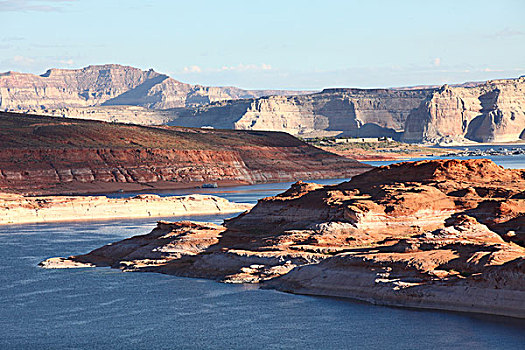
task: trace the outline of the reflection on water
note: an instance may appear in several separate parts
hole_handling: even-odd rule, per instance
[[[209,194],[225,198],[231,201],[243,203],[250,203],[255,204],[258,199],[278,194],[289,188],[294,182],[282,182],[280,183],[275,183],[237,186],[213,188],[198,188],[171,190],[160,190],[140,192],[141,193],[146,193],[157,194],[161,196],[199,194]],[[339,179],[329,179],[307,180],[309,182],[313,182],[326,185],[335,184],[349,180],[348,178],[341,178]],[[111,193],[105,195],[112,198],[123,198],[135,196],[138,193]]]

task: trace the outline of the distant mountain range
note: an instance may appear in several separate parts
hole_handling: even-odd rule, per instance
[[[208,87],[182,83],[164,74],[120,65],[101,65],[72,70],[52,69],[40,76],[30,74],[9,72],[0,75],[0,110],[141,124],[165,124],[183,126],[254,130],[278,130],[305,137],[327,136],[388,137],[409,142],[443,143],[488,142],[513,142],[525,139],[525,77],[450,85],[378,89],[358,89],[342,88],[326,89],[321,92],[275,90],[245,90],[234,87]]]
[[[195,106],[217,101],[237,99],[254,98],[271,95],[287,95],[308,93],[308,91],[264,90],[245,90],[234,87],[214,87],[186,84],[151,69],[147,71],[132,67],[115,64],[94,65],[79,69],[50,69],[45,73],[41,75],[13,72],[0,73],[0,109],[14,111],[34,111],[70,107],[110,106],[127,105],[137,106],[153,109],[163,109]]]

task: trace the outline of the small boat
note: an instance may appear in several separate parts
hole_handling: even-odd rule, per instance
[[[216,183],[206,183],[201,186],[203,188],[218,188],[218,184]]]

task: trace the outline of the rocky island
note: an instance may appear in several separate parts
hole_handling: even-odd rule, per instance
[[[152,232],[107,245],[84,255],[44,260],[40,265],[46,268],[107,266],[128,271],[144,271],[213,279],[230,283],[257,283],[264,287],[295,293],[353,298],[378,304],[484,313],[525,318],[525,170],[506,170],[489,160],[438,160],[403,163],[376,168],[340,184],[327,186],[298,182],[282,194],[260,200],[253,209],[219,225],[189,222],[160,222]]]

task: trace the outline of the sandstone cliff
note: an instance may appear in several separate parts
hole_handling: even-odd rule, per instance
[[[216,127],[249,130],[279,130],[302,136],[321,135],[339,135],[365,137],[384,136],[395,137],[403,131],[405,121],[412,110],[417,108],[422,102],[432,94],[432,90],[425,89],[403,90],[373,89],[368,90],[360,89],[327,89],[320,93],[298,96],[273,96],[247,100],[218,102],[192,109],[173,111],[179,116],[167,124],[171,125],[194,126],[210,125]]]
[[[176,118],[167,123],[171,125],[192,126],[210,126],[250,130],[279,130],[302,136],[330,136],[381,137],[386,136],[401,139],[408,142],[427,142],[434,143],[448,141],[504,142],[525,139],[525,78],[490,81],[483,83],[452,86],[404,89],[327,89],[320,93],[297,96],[274,96],[238,101],[224,101],[189,109],[174,111]]]
[[[81,69],[50,69],[42,75],[12,72],[0,73],[0,110],[20,112],[52,113],[52,109],[88,107],[104,105],[108,106],[123,105],[139,106],[155,109],[161,109],[199,105],[215,101],[244,98],[250,98],[278,94],[294,94],[303,92],[267,90],[245,90],[234,87],[209,87],[182,83],[164,74],[158,73],[151,69],[146,71],[131,67],[114,64],[89,66]],[[76,117],[75,113],[66,115]]]
[[[297,179],[350,177],[367,170],[370,166],[332,154],[306,144],[285,133],[224,130],[212,130],[169,127],[158,128],[91,121],[4,113],[0,113],[0,187],[3,191],[39,193],[102,192],[106,191],[147,189],[152,187],[161,188],[193,187],[202,183],[215,182],[223,185],[286,181],[293,181]]]
[[[466,139],[479,142],[505,142],[521,140],[525,139],[525,77],[514,80],[496,80],[472,87],[450,87],[446,85],[433,92],[430,98],[422,103],[417,109],[410,113],[406,121],[403,140],[410,142],[437,142],[449,140],[461,140]]]
[[[138,236],[97,249],[85,255],[47,259],[40,266],[51,268],[109,266],[127,271],[147,271],[186,276],[212,278],[231,283],[260,283],[266,287],[295,293],[347,297],[381,304],[485,313],[525,318],[525,224],[525,170],[506,170],[487,160],[437,160],[384,166],[354,177],[351,181],[332,186],[324,186],[299,182],[282,194],[260,200],[252,210],[227,221],[222,226],[187,222],[169,223],[160,222],[150,234]]]
[[[383,89],[326,89],[319,93],[303,91],[245,90],[233,87],[210,87],[186,84],[152,70],[144,71],[136,68],[117,65],[102,65],[73,70],[52,69],[40,76],[14,72],[0,73],[0,110],[150,125],[161,124],[191,127],[209,126],[217,128],[282,131],[305,137],[321,136],[390,137],[407,142],[439,143],[444,142],[511,142],[525,139],[525,77],[455,85]]]

